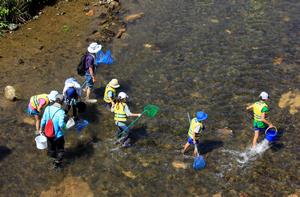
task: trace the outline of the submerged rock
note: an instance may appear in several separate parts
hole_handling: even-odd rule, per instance
[[[298,90],[294,91],[295,92],[290,91],[288,92],[283,94],[280,99],[278,105],[281,108],[287,108],[288,106],[290,114],[294,115],[295,114],[299,111],[300,107],[300,91]]]
[[[4,90],[5,96],[5,97],[7,100],[14,101],[17,99],[15,91],[15,88],[11,86],[9,86],[9,85],[5,87],[5,92]]]
[[[144,13],[143,12],[139,12],[141,13],[132,14],[125,17],[124,20],[127,22],[131,22],[138,19],[142,18],[144,15]]]
[[[94,195],[92,191],[87,182],[83,181],[81,178],[75,177],[68,177],[63,180],[64,181],[57,186],[53,186],[47,191],[43,191],[40,195],[40,197],[44,197],[63,196],[82,197],[82,196],[89,197],[93,197]]]
[[[34,119],[33,119],[29,117],[24,117],[23,120],[24,123],[27,124],[31,125],[35,125],[35,123]]]
[[[187,169],[188,168],[188,164],[180,161],[173,161],[172,164],[173,167],[177,169]]]
[[[220,192],[215,194],[211,197],[222,197],[222,193]]]
[[[132,178],[130,179],[134,179],[137,177],[130,171],[122,171],[123,174],[127,177]]]
[[[229,129],[231,128],[226,127],[225,128],[217,129],[217,131],[216,132],[221,135],[225,136],[226,135],[232,135],[233,134],[233,130]]]

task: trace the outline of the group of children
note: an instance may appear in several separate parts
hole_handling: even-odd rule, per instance
[[[72,77],[67,79],[65,82],[62,94],[55,90],[53,90],[48,94],[40,94],[31,97],[28,106],[28,114],[29,114],[35,117],[36,134],[42,134],[47,126],[49,119],[53,120],[54,129],[54,133],[52,137],[46,136],[48,140],[48,154],[54,158],[56,163],[55,167],[60,165],[63,157],[64,145],[63,133],[66,128],[66,117],[71,108],[73,109],[73,118],[76,122],[78,119],[78,113],[83,112],[86,107],[85,101],[89,100],[90,93],[95,83],[95,54],[103,47],[93,42],[88,48],[88,54],[84,65],[85,69],[85,87],[84,89],[76,79]],[[119,92],[118,94],[116,89],[120,87],[119,83],[117,79],[112,79],[106,86],[104,93],[103,99],[107,108],[114,114],[114,121],[117,128],[117,143],[121,143],[123,147],[127,147],[131,145],[130,140],[130,132],[127,123],[127,118],[141,116],[141,113],[132,113],[126,103],[128,96],[125,92]],[[266,102],[269,98],[267,92],[262,92],[260,95],[260,100],[247,108],[246,110],[253,109],[254,119],[254,126],[255,134],[253,140],[253,146],[255,148],[259,134],[259,131],[264,130],[268,127],[274,127],[266,118],[266,114],[269,110]],[[186,153],[191,145],[198,145],[201,134],[205,128],[204,122],[208,116],[204,111],[198,111],[195,118],[190,121],[190,126],[188,132],[188,139],[183,149],[183,153]],[[82,90],[86,92],[86,97],[82,100]],[[196,154],[196,147],[194,150],[194,154]],[[44,112],[42,117],[43,110]]]

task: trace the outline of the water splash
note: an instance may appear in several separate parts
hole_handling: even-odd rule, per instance
[[[263,141],[257,144],[256,148],[248,147],[246,150],[241,152],[241,151],[228,150],[224,149],[223,152],[231,154],[233,159],[234,160],[238,163],[238,167],[243,167],[247,164],[252,161],[254,161],[260,156],[267,150],[270,148],[269,142],[265,139]]]
[[[264,152],[270,148],[269,142],[265,139],[263,141],[257,144],[256,148],[249,147],[244,151],[240,151],[225,149],[224,149],[220,151],[224,154],[222,155],[228,159],[226,159],[222,160],[227,163],[220,163],[220,172],[216,174],[217,177],[222,178],[223,177],[225,173],[231,172],[234,168],[235,170],[242,169],[243,169],[248,166],[254,161],[260,157]]]

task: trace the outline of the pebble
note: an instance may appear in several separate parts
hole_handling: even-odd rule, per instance
[[[139,12],[141,13],[132,14],[125,17],[124,20],[127,22],[131,22],[138,19],[142,18],[144,15],[144,13],[143,12]]]
[[[16,101],[17,97],[16,98],[15,88],[13,86],[7,85],[9,86],[6,86],[4,91],[5,97],[6,99],[12,101]]]
[[[14,31],[18,29],[18,25],[13,23],[11,23],[8,25],[8,29],[11,31]]]
[[[187,169],[188,165],[188,164],[185,163],[180,161],[173,161],[172,164],[173,167],[177,169]]]

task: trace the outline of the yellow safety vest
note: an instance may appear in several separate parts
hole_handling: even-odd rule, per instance
[[[203,129],[203,125],[202,122],[198,122],[196,118],[193,118],[191,121],[189,130],[188,132],[188,136],[192,138],[193,138],[193,134],[196,127],[199,126],[200,126],[200,128],[199,133],[195,133],[195,137],[197,141],[200,137],[200,135],[199,135],[202,129]]]
[[[266,103],[261,101],[257,101],[259,102],[255,102],[253,107],[254,119],[254,120],[258,121],[262,121],[262,116],[263,112],[262,111],[263,107],[268,107]]]
[[[39,94],[41,95],[36,95],[31,97],[30,100],[30,105],[35,109],[37,109],[39,105],[39,99],[44,99],[46,102],[44,106],[43,107],[47,106],[49,103],[48,95],[46,94]]]
[[[116,91],[114,88],[108,85],[107,85],[105,89],[105,91],[103,99],[105,102],[110,103],[109,97],[108,96],[108,92],[111,91],[112,93],[112,99],[115,99]]]
[[[125,112],[124,109],[125,109],[126,103],[116,103],[116,105],[114,107],[114,120],[117,121],[125,122],[127,121],[127,117]]]

